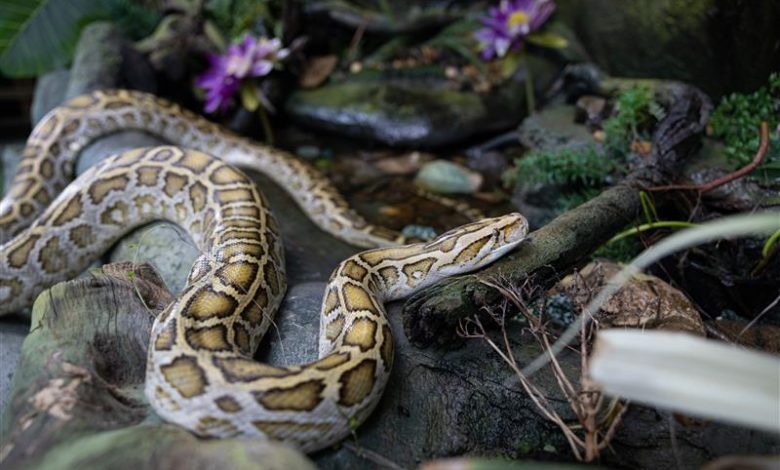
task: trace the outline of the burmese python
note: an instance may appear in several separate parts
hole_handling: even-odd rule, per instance
[[[75,154],[94,136],[116,126],[117,116],[104,115],[105,126],[94,127],[86,110],[74,121],[54,111],[36,128],[9,196],[3,200],[3,231],[20,233],[0,248],[0,315],[29,304],[42,289],[79,273],[126,232],[153,220],[171,220],[186,229],[202,253],[192,268],[184,292],[158,316],[153,326],[146,380],[146,394],[156,411],[164,418],[203,436],[260,436],[292,443],[306,451],[318,450],[346,436],[351,428],[364,420],[377,403],[389,375],[394,349],[382,302],[401,298],[443,277],[476,269],[494,260],[519,243],[528,231],[525,219],[517,213],[469,224],[442,235],[431,242],[370,250],[346,259],[331,275],[323,301],[320,326],[320,360],[302,366],[276,367],[255,362],[251,358],[286,290],[282,246],[276,222],[258,189],[249,178],[233,167],[202,152],[171,147],[132,150],[102,161],[67,186],[55,200],[54,194],[65,185]],[[289,178],[301,186],[292,192],[319,226],[354,244],[388,244],[396,238],[361,221],[322,178],[303,164],[286,161],[279,172],[306,172]],[[120,108],[142,120],[143,108],[130,112],[128,97],[142,101],[149,96],[118,91]],[[68,106],[88,106],[106,92],[73,100]],[[173,118],[191,132],[197,127],[184,115]],[[23,231],[23,222],[48,205],[39,218]],[[214,141],[207,146],[217,153],[223,144]],[[50,135],[63,134],[58,144]],[[68,130],[69,122],[80,122],[75,128]],[[280,158],[271,151],[264,158]],[[304,194],[310,182],[313,194]],[[148,117],[158,123],[166,119]]]
[[[48,113],[34,129],[26,144],[21,162],[6,196],[0,202],[0,243],[27,227],[47,206],[73,178],[75,159],[84,148],[99,138],[119,131],[136,130],[159,136],[171,144],[202,151],[217,156],[228,164],[260,171],[284,189],[319,228],[353,245],[366,248],[397,245],[406,241],[399,233],[369,223],[351,209],[329,180],[311,166],[284,151],[257,143],[233,133],[176,104],[148,93],[129,90],[103,90],[77,97]],[[472,220],[483,217],[479,212],[444,198],[434,196],[435,201],[461,213]]]

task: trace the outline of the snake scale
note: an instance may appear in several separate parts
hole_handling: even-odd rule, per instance
[[[254,144],[162,100],[138,92],[114,91],[82,96],[51,112],[34,130],[8,195],[0,204],[0,229],[5,242],[0,248],[0,315],[28,306],[42,289],[77,275],[129,230],[155,220],[170,220],[186,230],[202,254],[193,265],[184,291],[154,321],[148,356],[145,392],[156,412],[164,418],[204,437],[255,436],[287,442],[311,453],[339,441],[367,417],[379,401],[393,362],[393,343],[383,303],[406,296],[442,278],[483,267],[516,246],[527,234],[527,223],[519,213],[467,224],[425,243],[391,246],[400,240],[395,233],[370,225],[352,211],[322,175],[287,154]],[[277,368],[251,359],[286,291],[283,251],[277,223],[255,183],[231,164],[257,164],[260,159],[277,182],[286,187],[317,226],[357,246],[380,246],[348,258],[334,270],[327,285],[320,314],[319,359],[308,364]],[[153,131],[177,142],[191,137],[202,151],[169,146],[132,150],[106,159],[68,184],[76,154],[98,136],[127,127]]]

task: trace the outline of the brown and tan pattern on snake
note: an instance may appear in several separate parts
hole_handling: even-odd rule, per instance
[[[0,315],[28,304],[38,292],[54,283],[77,274],[128,230],[152,220],[167,219],[186,229],[203,254],[193,266],[183,293],[156,318],[149,349],[145,394],[161,416],[202,436],[213,437],[244,435],[285,441],[310,452],[331,445],[349,434],[351,427],[361,423],[377,404],[392,368],[393,342],[382,302],[399,299],[446,276],[470,271],[493,261],[518,244],[528,231],[524,217],[514,214],[477,222],[453,230],[428,243],[365,251],[342,262],[330,278],[322,305],[318,360],[308,364],[280,367],[254,362],[252,356],[286,290],[283,255],[277,224],[252,180],[223,162],[196,151],[185,151],[172,147],[134,150],[112,157],[88,171],[69,185],[34,224],[0,248]]]
[[[239,136],[178,105],[150,94],[127,90],[105,90],[75,98],[48,113],[34,129],[26,145],[23,157],[8,193],[0,202],[0,242],[6,241],[31,223],[73,178],[75,160],[82,149],[100,137],[123,130],[139,130],[160,136],[172,144],[205,152],[217,156],[230,165],[260,171],[284,188],[314,223],[323,230],[353,245],[366,248],[396,245],[405,241],[398,233],[368,223],[348,206],[344,199],[327,179],[315,169],[286,152],[260,144]],[[155,176],[150,172],[146,177],[151,179]]]

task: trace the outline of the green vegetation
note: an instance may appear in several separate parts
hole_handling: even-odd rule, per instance
[[[591,146],[531,151],[515,161],[515,166],[504,175],[504,182],[510,186],[521,183],[527,185],[554,185],[562,187],[555,209],[559,213],[569,210],[595,197],[608,183],[610,178],[625,164],[633,142],[639,140],[650,140],[652,130],[656,122],[664,117],[665,112],[653,98],[653,93],[648,87],[634,87],[621,92],[615,99],[613,116],[605,120],[602,127],[606,135],[603,147]],[[595,255],[619,261],[628,261],[643,249],[641,242],[635,238],[617,240],[602,247]],[[647,208],[645,215],[648,223],[658,219],[653,210]]]
[[[161,14],[157,9],[146,6],[143,4],[133,0],[110,0],[105,2],[105,6],[107,10],[108,16],[117,25],[124,35],[133,40],[139,40],[151,34],[161,19]]]
[[[710,122],[713,137],[720,139],[724,142],[726,155],[735,168],[744,166],[752,160],[759,144],[758,126],[761,121],[768,121],[771,134],[769,151],[759,170],[772,170],[780,174],[780,137],[775,130],[778,125],[778,114],[780,110],[780,73],[774,73],[769,78],[767,85],[750,94],[740,94],[734,93],[723,98],[713,113]]]
[[[246,31],[252,31],[257,32],[258,26],[262,27],[263,20],[270,20],[272,17],[268,0],[207,0],[205,6],[205,10],[214,21],[217,26],[226,36],[230,40],[237,38]],[[281,36],[281,31],[271,31],[266,33],[267,36]]]
[[[515,167],[504,175],[505,182],[510,186],[521,182],[527,184],[545,184],[565,186],[572,186],[582,191],[598,189],[605,185],[606,178],[623,164],[630,150],[632,142],[638,139],[649,140],[653,124],[664,116],[664,111],[653,99],[653,92],[648,87],[634,87],[623,92],[615,98],[615,114],[603,122],[603,129],[606,134],[605,143],[603,151],[593,146],[532,151],[515,161]]]
[[[104,11],[100,2],[96,0],[78,0],[68,1],[46,0],[7,0],[0,11],[0,71],[5,75],[12,77],[24,77],[35,76],[68,63],[72,55],[81,27],[87,19],[101,15]]]
[[[626,155],[630,150],[631,143],[636,140],[649,140],[654,122],[663,118],[665,111],[653,99],[653,93],[648,87],[638,86],[626,90],[617,96],[615,100],[615,112],[613,116],[604,121],[602,127],[606,135],[605,146],[612,157],[620,158]]]
[[[607,158],[593,146],[578,148],[561,148],[549,151],[533,151],[516,160],[515,167],[504,175],[504,179],[507,184],[513,185],[520,181],[527,184],[574,185],[589,187],[601,187],[605,177],[615,170],[616,164],[614,160]]]
[[[139,39],[152,32],[161,17],[157,9],[147,6],[141,2],[129,0],[7,0],[0,11],[0,72],[11,77],[30,77],[40,75],[53,69],[67,65],[72,58],[73,51],[82,28],[91,21],[100,20],[112,20],[130,39]]]

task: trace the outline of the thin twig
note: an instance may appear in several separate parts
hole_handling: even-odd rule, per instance
[[[774,308],[780,301],[780,294],[774,300],[744,327],[737,336],[737,340],[738,339],[768,312]]]

